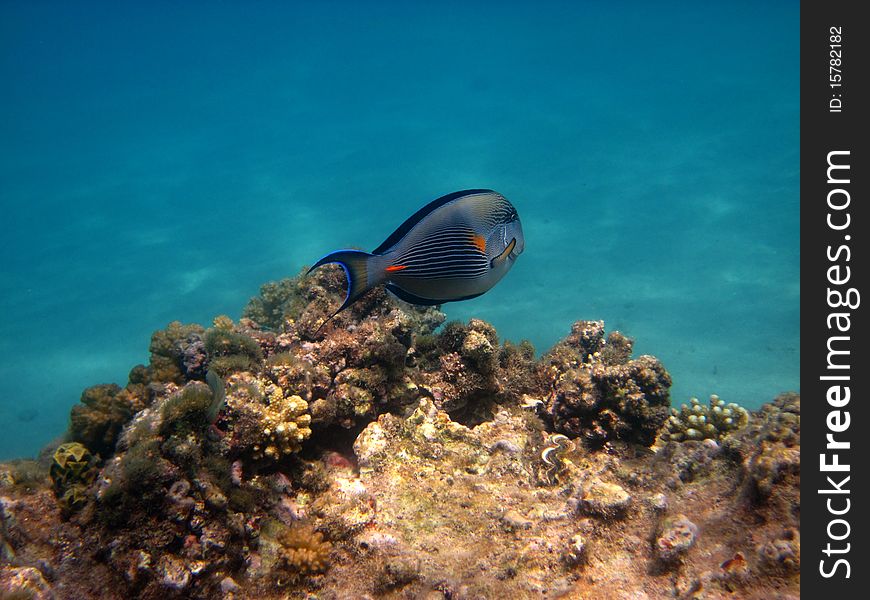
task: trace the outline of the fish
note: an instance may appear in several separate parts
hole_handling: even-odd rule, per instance
[[[226,394],[225,385],[223,381],[213,370],[209,369],[206,374],[206,381],[213,394],[213,399],[207,411],[207,421],[212,424],[216,422],[220,413],[226,405]]]
[[[348,249],[337,250],[324,256],[309,269],[309,274],[322,265],[336,263],[344,269],[348,288],[344,302],[326,322],[351,305],[371,289],[382,284],[397,297],[409,303],[419,305],[436,305],[478,297],[489,290],[505,276],[524,249],[524,235],[517,210],[504,196],[490,189],[470,189],[451,193],[431,201],[407,219],[372,252]]]

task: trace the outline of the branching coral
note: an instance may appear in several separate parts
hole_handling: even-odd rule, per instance
[[[716,395],[711,395],[707,408],[701,405],[697,398],[690,398],[690,406],[683,404],[680,410],[671,409],[671,414],[661,435],[663,441],[681,441],[710,439],[719,440],[730,433],[746,426],[749,421],[749,412],[735,403],[726,403]]]
[[[266,458],[276,460],[300,450],[302,442],[311,435],[310,425],[312,417],[308,413],[308,403],[298,395],[285,396],[283,389],[270,381],[241,372],[230,377],[227,383],[226,413],[221,417],[221,424],[227,428],[227,437],[225,441],[233,453],[249,454],[256,459]]]
[[[332,544],[324,539],[323,534],[307,524],[296,524],[279,535],[278,539],[283,548],[282,561],[293,575],[302,576],[325,572],[329,566],[330,553],[332,549]]]

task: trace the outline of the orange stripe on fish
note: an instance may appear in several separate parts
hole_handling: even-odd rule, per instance
[[[473,244],[483,253],[486,254],[486,240],[483,236],[477,235],[473,235],[472,240]]]
[[[405,265],[392,265],[385,268],[386,272],[391,272],[389,273],[400,271],[407,268],[407,266]]]

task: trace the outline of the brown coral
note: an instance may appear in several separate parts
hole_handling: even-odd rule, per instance
[[[302,576],[325,572],[328,568],[332,549],[332,544],[324,539],[323,533],[314,530],[313,526],[309,524],[296,524],[279,535],[278,539],[283,548],[282,557],[283,564],[295,575]]]
[[[133,415],[133,410],[124,397],[118,398],[121,388],[113,383],[88,387],[82,394],[80,403],[72,408],[70,416],[70,435],[73,440],[81,442],[104,456],[111,453],[122,428]]]
[[[770,496],[775,485],[789,478],[796,478],[799,482],[800,470],[800,396],[796,394],[782,394],[771,403],[763,406],[760,411],[754,413],[750,426],[741,434],[742,440],[750,439],[753,443],[740,445],[744,471],[753,490],[761,500]]]
[[[173,321],[164,329],[153,332],[149,349],[151,354],[149,367],[151,380],[162,382],[182,383],[185,376],[184,371],[199,369],[199,365],[195,366],[191,363],[184,365],[185,360],[196,362],[200,359],[192,359],[191,352],[195,353],[199,346],[204,329],[200,325],[194,324],[185,325],[178,321]]]
[[[657,432],[668,417],[670,376],[656,357],[645,355],[630,361],[631,341],[615,331],[604,339],[604,322],[582,321],[574,324],[571,335],[554,347],[542,361],[541,376],[550,381],[550,389],[545,409],[546,415],[556,430],[573,437],[581,436],[594,446],[616,438],[649,446],[654,442]]]

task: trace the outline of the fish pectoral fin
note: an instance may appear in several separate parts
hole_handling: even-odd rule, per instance
[[[391,273],[401,271],[407,268],[407,265],[393,265],[386,267],[385,271],[389,273]]]
[[[503,262],[510,254],[516,246],[517,242],[516,238],[512,238],[511,242],[508,245],[502,253],[495,257],[491,261],[491,267],[495,267]]]

